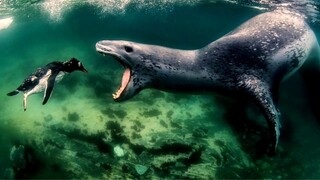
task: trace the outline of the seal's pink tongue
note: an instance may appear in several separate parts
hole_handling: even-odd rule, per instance
[[[130,79],[130,69],[128,68],[126,68],[122,78],[122,82],[120,90],[121,88],[121,90],[125,89],[125,88],[127,85]]]
[[[116,93],[113,94],[113,98],[116,99],[118,99],[121,95],[124,90],[128,84],[130,80],[130,75],[131,77],[130,73],[131,73],[129,68],[126,68],[124,73],[123,74],[122,79],[121,86]]]

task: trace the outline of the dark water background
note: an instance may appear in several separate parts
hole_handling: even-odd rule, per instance
[[[0,30],[0,98],[1,102],[0,107],[0,177],[45,178],[160,178],[184,178],[188,177],[201,178],[320,178],[320,123],[314,117],[307,102],[304,88],[299,76],[295,75],[282,84],[280,95],[280,107],[282,114],[282,134],[277,155],[271,158],[261,153],[259,148],[267,134],[263,118],[253,105],[248,110],[234,102],[216,95],[186,95],[165,93],[153,90],[145,90],[128,102],[118,104],[112,101],[111,95],[118,87],[123,70],[119,64],[110,57],[103,57],[95,52],[95,42],[104,39],[122,39],[183,49],[193,49],[202,47],[225,34],[253,16],[278,7],[291,7],[304,14],[319,39],[320,35],[319,1],[288,2],[248,1],[146,1],[141,0],[131,1],[60,1],[0,1],[0,18],[13,17],[13,22],[8,29]],[[23,112],[21,96],[7,97],[6,93],[16,88],[28,74],[37,68],[55,60],[64,61],[72,57],[80,59],[90,73],[86,75],[78,72],[68,75],[57,85],[48,104],[41,106],[42,94],[29,96],[27,112]],[[189,159],[195,150],[194,144],[201,147],[201,157],[196,161],[179,165],[172,163],[176,157]],[[23,161],[12,160],[12,146],[24,146]],[[115,157],[113,150],[118,145],[125,150],[126,157]],[[146,174],[139,175],[135,170],[137,163],[149,168]],[[118,132],[122,136],[113,136],[114,128],[111,122],[123,129]],[[189,138],[190,134],[194,135],[200,128],[206,136]],[[175,146],[165,149],[167,139],[173,139]],[[147,152],[148,157],[141,157],[142,152]],[[163,153],[156,153],[157,147],[160,152],[163,148]]]

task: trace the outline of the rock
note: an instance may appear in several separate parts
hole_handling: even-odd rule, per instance
[[[24,153],[25,155],[25,149],[23,145],[19,145],[18,147],[14,146],[12,148],[10,152],[10,159],[13,165],[13,168],[17,170],[18,171],[26,168],[26,161]]]
[[[25,144],[23,145],[16,145],[11,148],[10,154],[11,168],[14,172],[14,178],[17,179],[28,179],[32,177],[44,168],[44,163],[40,160],[38,155],[36,154],[36,150],[29,144]],[[11,169],[6,172],[9,176],[11,174],[12,176]]]
[[[53,120],[53,116],[50,114],[48,114],[48,115],[44,117],[44,119],[47,123],[48,122]]]
[[[73,122],[75,122],[79,120],[80,119],[80,115],[79,117],[78,113],[74,112],[75,113],[69,113],[68,115],[68,119],[67,117],[68,121]]]
[[[145,165],[140,164],[136,164],[132,162],[128,162],[124,164],[122,168],[122,172],[128,173],[129,174],[135,177],[135,178],[139,178],[139,179],[143,177],[144,178],[149,178],[152,173],[152,169],[149,167]]]
[[[125,154],[123,149],[118,145],[114,147],[114,154],[118,157],[123,157]]]
[[[13,168],[6,168],[4,172],[4,174],[2,178],[5,179],[15,179],[15,173]]]
[[[141,176],[145,174],[148,170],[149,168],[145,166],[138,164],[137,163],[134,167],[137,173]]]
[[[194,136],[192,137],[199,138],[207,138],[208,136],[208,129],[202,128],[203,127],[199,127],[195,129],[192,134]]]

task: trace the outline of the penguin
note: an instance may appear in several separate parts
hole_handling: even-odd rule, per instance
[[[55,61],[48,64],[42,67],[38,68],[24,80],[20,86],[15,90],[6,94],[9,96],[13,96],[19,94],[20,92],[24,94],[23,102],[24,112],[27,108],[27,99],[29,95],[42,92],[44,91],[43,101],[42,104],[45,105],[50,97],[52,93],[54,86],[55,82],[59,82],[63,77],[66,73],[70,73],[77,70],[81,71],[85,73],[89,73],[84,67],[80,61],[75,58],[71,58],[70,60],[63,62]]]

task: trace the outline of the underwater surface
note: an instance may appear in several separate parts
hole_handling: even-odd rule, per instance
[[[290,1],[246,0],[220,0],[90,0],[81,1],[63,0],[32,0],[28,1],[10,0],[0,0],[0,121],[0,178],[75,178],[79,179],[98,178],[132,178],[136,179],[155,178],[182,179],[190,178],[205,179],[240,178],[320,178],[320,122],[314,116],[309,105],[303,83],[297,73],[282,84],[280,90],[280,106],[282,118],[281,136],[277,153],[272,157],[267,156],[261,148],[268,137],[267,125],[261,113],[252,103],[247,109],[241,102],[214,94],[189,94],[169,93],[151,89],[144,90],[128,101],[119,103],[112,100],[112,95],[119,86],[124,67],[111,57],[104,57],[95,51],[95,43],[100,40],[107,39],[127,40],[182,49],[193,49],[200,48],[222,36],[253,16],[277,8],[291,8],[302,13],[320,40],[320,10],[319,2],[310,0],[295,2]],[[10,98],[6,94],[18,87],[23,80],[37,68],[53,61],[65,61],[73,56],[81,61],[90,73],[75,72],[66,75],[62,81],[57,84],[50,99],[46,105],[42,105],[43,93],[32,95],[28,98],[28,109],[24,113],[22,103],[22,94]]]

